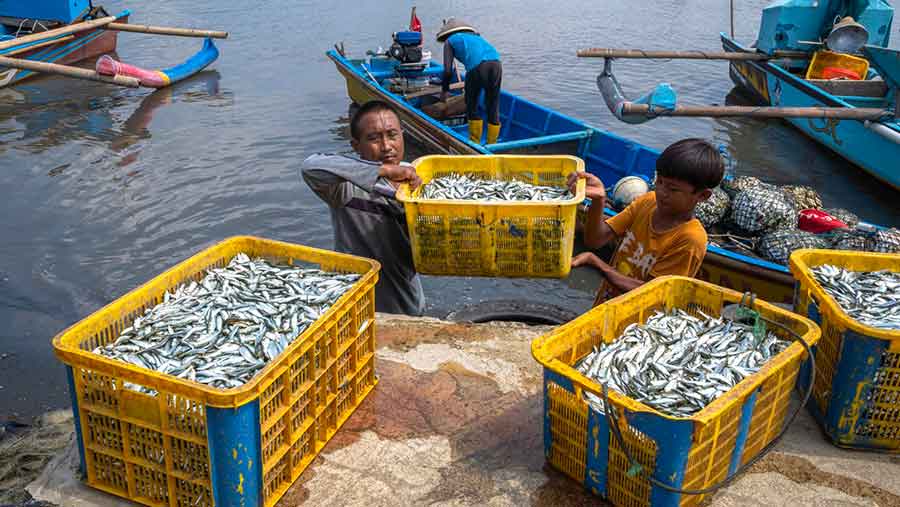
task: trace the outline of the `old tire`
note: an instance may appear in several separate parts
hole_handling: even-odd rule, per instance
[[[457,322],[464,322],[483,323],[497,321],[520,322],[533,325],[561,325],[578,317],[578,313],[555,305],[527,300],[513,299],[511,300],[490,300],[465,306],[448,314],[446,320]]]

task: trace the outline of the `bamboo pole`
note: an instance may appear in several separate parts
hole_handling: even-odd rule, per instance
[[[41,43],[31,45],[27,47],[13,50],[0,54],[0,56],[5,56],[9,57],[28,52],[37,49],[44,47],[62,43],[68,42],[74,39],[74,35],[69,35],[56,39],[55,39]]]
[[[119,23],[113,22],[106,27],[111,30],[161,35],[166,35],[190,37],[197,37],[223,39],[228,38],[228,33],[223,31],[219,31],[166,27],[146,25],[140,25],[128,23]]]
[[[677,106],[671,111],[656,111],[651,115],[658,116],[689,117],[740,117],[763,118],[814,118],[825,119],[868,120],[877,121],[889,115],[888,111],[876,108],[806,107],[765,107],[743,106]],[[622,105],[622,115],[650,115],[650,106],[646,104],[639,104],[627,102]]]
[[[32,42],[42,41],[49,38],[64,35],[72,34],[102,27],[111,23],[117,19],[114,15],[85,22],[76,23],[59,28],[16,38],[6,41],[0,42],[0,50],[9,48]]]
[[[35,72],[60,75],[75,78],[108,83],[134,88],[140,87],[140,81],[134,78],[122,76],[104,76],[92,70],[69,66],[45,62],[34,61],[23,59],[0,56],[0,66],[27,70]]]
[[[577,53],[577,57],[616,58],[653,59],[695,59],[716,60],[763,61],[779,58],[809,58],[808,54],[801,51],[776,51],[774,55],[749,52],[729,52],[692,50],[682,51],[654,50],[626,49],[598,48],[581,49]]]

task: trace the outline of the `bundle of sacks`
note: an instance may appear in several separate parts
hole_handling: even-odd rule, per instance
[[[823,248],[892,253],[900,253],[900,229],[870,231],[855,229],[860,219],[848,210],[823,208],[822,199],[814,189],[803,186],[776,187],[749,176],[740,176],[722,182],[721,186],[714,189],[711,197],[697,206],[696,216],[710,232],[728,232],[738,236],[755,238],[755,252],[765,259],[780,264],[787,264],[790,254],[795,250],[803,248]]]

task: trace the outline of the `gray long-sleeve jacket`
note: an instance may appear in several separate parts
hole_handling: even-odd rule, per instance
[[[380,164],[342,155],[316,154],[307,158],[300,167],[303,181],[330,207],[336,251],[376,259],[382,266],[375,292],[376,311],[419,316],[424,312],[424,296],[420,280],[415,271],[403,206],[395,200],[385,195],[393,195],[394,189],[387,180],[378,176]]]

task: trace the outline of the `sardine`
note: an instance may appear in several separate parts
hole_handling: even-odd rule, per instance
[[[149,369],[223,389],[238,387],[246,383],[269,363],[283,353],[286,348],[360,279],[359,275],[332,272],[271,264],[262,259],[251,259],[241,252],[226,267],[210,269],[201,281],[183,284],[163,296],[163,302],[146,310],[113,341],[94,350],[98,354]],[[152,394],[151,389],[130,385],[128,387]]]
[[[785,349],[790,344],[769,331],[763,340],[758,340],[750,326],[721,318],[697,317],[677,309],[668,314],[659,311],[647,319],[646,324],[630,324],[618,339],[608,344],[603,344],[583,358],[575,367],[582,374],[620,393],[670,416],[688,417],[700,411],[715,399],[758,370],[770,359]],[[604,412],[602,400],[587,392],[585,397],[599,412]]]
[[[900,273],[885,270],[872,272],[857,272],[826,264],[811,269],[815,279],[829,295],[835,299],[843,311],[853,319],[865,325],[885,329],[900,329]]]
[[[451,174],[436,178],[424,185],[419,192],[419,198],[434,200],[469,200],[492,201],[553,201],[570,199],[574,197],[566,187],[540,186],[516,180],[496,180],[481,178],[466,174]]]

